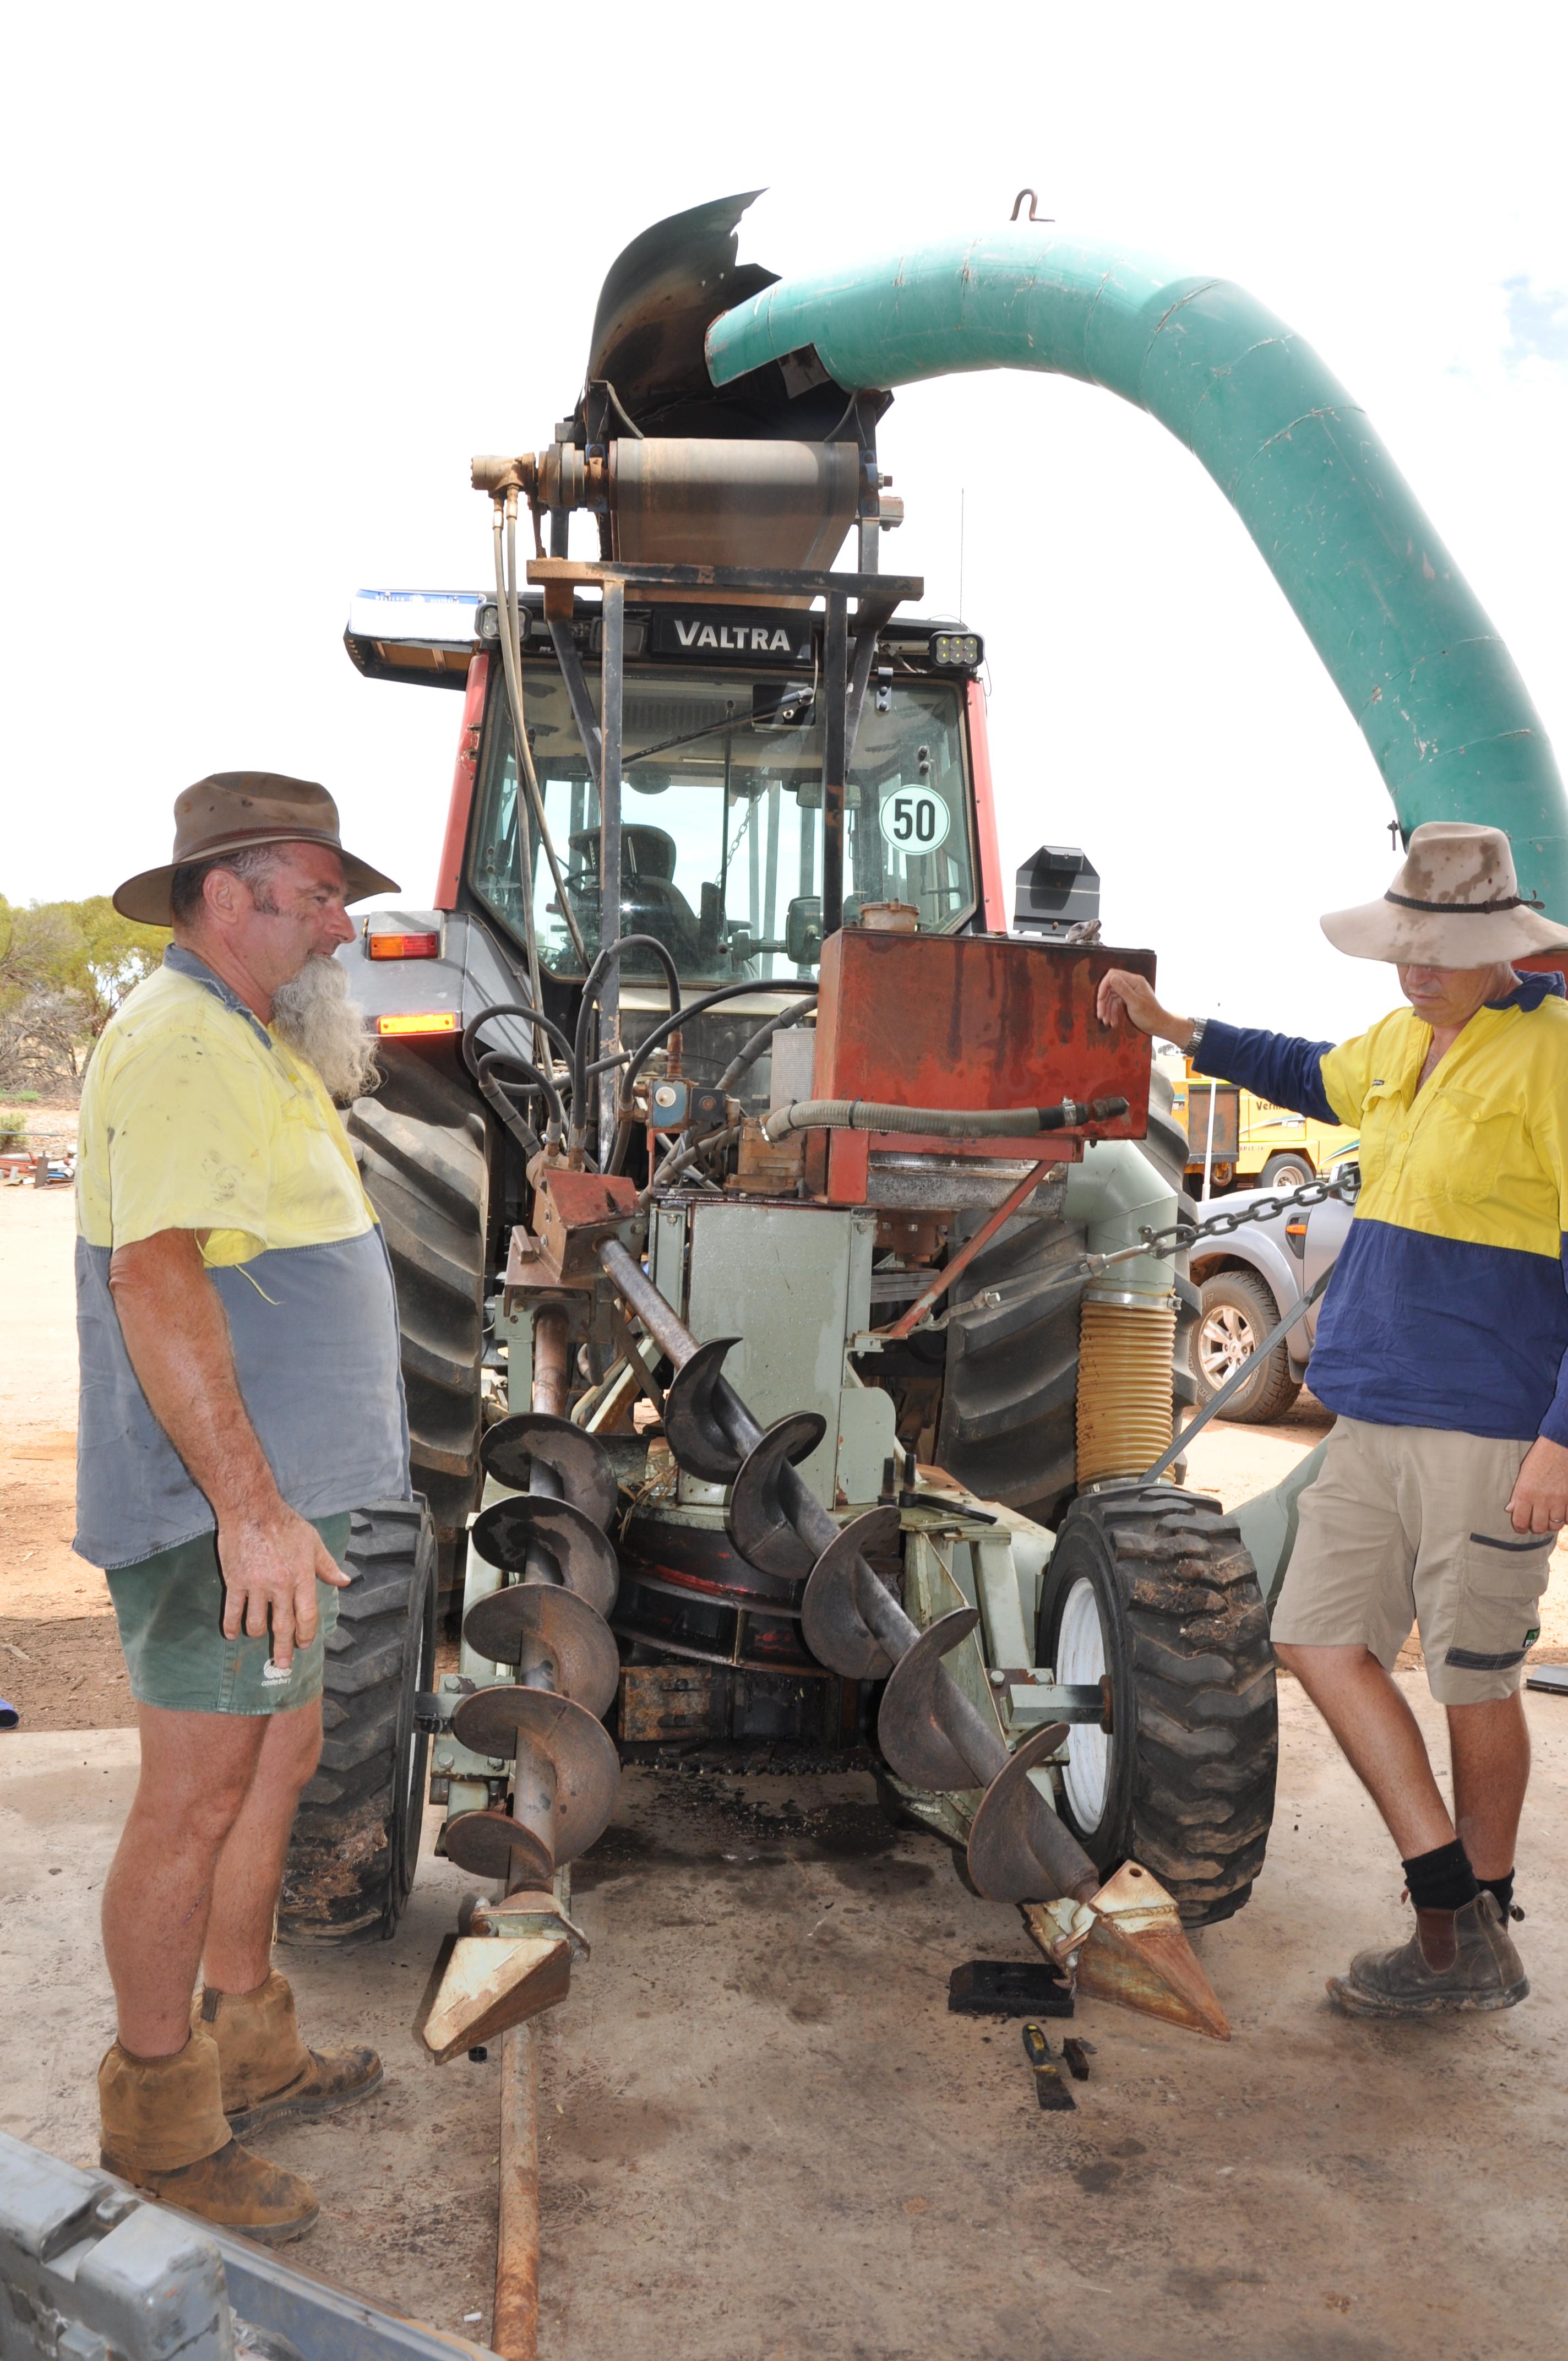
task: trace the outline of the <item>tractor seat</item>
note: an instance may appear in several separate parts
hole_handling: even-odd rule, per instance
[[[676,842],[667,831],[646,824],[623,825],[621,835],[622,881],[622,928],[626,933],[644,932],[664,945],[683,969],[689,971],[700,962],[698,917],[673,881],[677,855]],[[598,917],[599,838],[598,829],[574,830],[568,839],[572,860],[567,885],[584,916]],[[624,972],[661,972],[652,956],[630,954]]]

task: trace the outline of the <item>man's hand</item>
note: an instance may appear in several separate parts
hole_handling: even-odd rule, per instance
[[[1508,1505],[1508,1512],[1517,1532],[1542,1534],[1553,1532],[1568,1522],[1568,1448],[1542,1435],[1537,1439],[1524,1459]]]
[[[1113,970],[1102,976],[1097,994],[1097,1014],[1102,1024],[1112,1025],[1124,1014],[1135,1027],[1147,1035],[1169,1039],[1183,1050],[1188,1047],[1194,1028],[1193,1021],[1168,1011],[1157,999],[1151,985],[1144,977],[1132,972]]]
[[[319,1622],[316,1595],[318,1578],[335,1587],[346,1587],[351,1579],[337,1565],[312,1525],[280,1500],[269,1516],[219,1520],[217,1547],[225,1586],[224,1634],[232,1641],[243,1631],[254,1639],[272,1635],[271,1659],[280,1672],[290,1669],[295,1646],[307,1647],[315,1640]]]

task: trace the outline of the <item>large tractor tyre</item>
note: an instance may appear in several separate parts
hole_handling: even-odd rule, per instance
[[[323,1703],[323,1741],[320,1764],[302,1797],[286,1866],[280,1912],[280,1931],[288,1940],[321,1942],[394,1931],[412,1884],[418,1857],[429,1741],[414,1728],[416,1693],[433,1688],[436,1639],[437,1554],[433,1530],[424,1504],[417,1499],[378,1504],[354,1513],[345,1564],[354,1580],[338,1597],[338,1625],[326,1643]]]
[[[957,1282],[948,1326],[937,1457],[941,1466],[981,1499],[996,1499],[1044,1523],[1053,1525],[1075,1489],[1077,1403],[1084,1230],[1061,1216],[1065,1178],[1036,1191],[1032,1210],[1008,1223]],[[1196,1210],[1182,1193],[1188,1141],[1172,1114],[1170,1080],[1157,1067],[1151,1074],[1148,1132],[1139,1146],[1176,1195],[1184,1219]],[[1177,1323],[1172,1367],[1173,1417],[1192,1402],[1191,1339],[1198,1298],[1186,1279],[1186,1257],[1176,1257]]]
[[[385,1079],[378,1093],[356,1102],[345,1118],[367,1192],[383,1226],[396,1285],[410,1430],[412,1484],[428,1500],[441,1549],[444,1588],[457,1580],[456,1557],[468,1514],[477,1503],[482,1478],[479,1456],[489,1162],[485,1119],[470,1093],[416,1050],[383,1050]]]
[[[1000,1500],[1043,1522],[1051,1523],[1073,1491],[1084,1231],[1060,1216],[1062,1189],[1047,1184],[1036,1195],[1042,1211],[1014,1218],[970,1264],[954,1289],[955,1306],[948,1323],[937,1458],[941,1466],[980,1498]]]
[[[1245,1362],[1253,1361],[1253,1372],[1216,1415],[1233,1421],[1267,1423],[1284,1417],[1299,1396],[1302,1382],[1291,1374],[1288,1339],[1281,1339],[1259,1358],[1256,1349],[1281,1317],[1269,1290],[1260,1279],[1245,1271],[1223,1270],[1203,1281],[1199,1318],[1191,1339],[1192,1372],[1198,1405],[1201,1409]]]
[[[1041,1594],[1037,1660],[1068,1684],[1111,1682],[1112,1729],[1074,1725],[1063,1780],[1062,1813],[1104,1875],[1130,1858],[1149,1870],[1168,1888],[1188,1925],[1215,1924],[1244,1905],[1263,1863],[1274,1804],[1277,1744],[1276,1681],[1266,1612],[1253,1561],[1216,1502],[1162,1483],[1081,1497],[1063,1520]]]

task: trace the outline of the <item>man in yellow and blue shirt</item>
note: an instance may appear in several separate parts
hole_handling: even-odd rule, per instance
[[[1340,1047],[1172,1016],[1142,979],[1118,972],[1102,983],[1102,1009],[1186,1048],[1200,1072],[1233,1082],[1314,1118],[1359,1127],[1362,1190],[1319,1322],[1308,1378],[1335,1418],[1321,1473],[1300,1497],[1299,1533],[1271,1621],[1277,1654],[1317,1703],[1398,1843],[1418,1930],[1405,1946],[1359,1954],[1329,1994],[1347,2014],[1399,2017],[1514,2005],[1530,1989],[1512,1938],[1514,1847],[1530,1759],[1519,1686],[1557,1531],[1568,1519],[1568,1005],[1560,973],[1517,973],[1513,960],[1568,949],[1568,934],[1522,903],[1506,835],[1457,821],[1416,829],[1401,872],[1382,901],[1322,919],[1330,941],[1352,955],[1393,962],[1409,1005]],[[1454,1809],[1444,1806],[1417,1723],[1390,1673],[1412,1622],[1419,1624],[1431,1689],[1448,1712]]]
[[[104,1894],[104,1935],[119,2026],[99,2074],[104,2164],[155,2195],[270,2244],[301,2235],[319,2210],[308,2182],[252,2155],[236,2136],[280,2116],[323,2114],[377,2088],[382,2070],[371,2049],[312,2053],[299,2037],[288,1982],[270,1969],[272,1923],[295,1806],[319,1757],[323,1646],[334,1627],[352,1510],[409,1491],[408,1444],[389,1260],[327,1085],[348,1096],[366,1082],[366,1041],[332,952],[354,933],[344,902],[392,883],[343,851],[333,800],[314,784],[244,772],[204,779],[177,799],[174,860],[117,890],[123,914],[174,929],[163,967],[132,992],[97,1043],[83,1091],[78,1168],[77,1291],[81,1364],[77,1551],[106,1570],[138,1714],[142,1768],[137,1795]]]

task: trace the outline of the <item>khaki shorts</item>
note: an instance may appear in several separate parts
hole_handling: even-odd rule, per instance
[[[1390,1671],[1413,1623],[1418,1624],[1431,1695],[1443,1705],[1460,1705],[1503,1698],[1519,1689],[1525,1655],[1539,1635],[1539,1606],[1557,1535],[1518,1534],[1505,1508],[1530,1442],[1481,1437],[1454,1431],[1374,1424],[1341,1416],[1328,1437],[1324,1467],[1300,1497],[1299,1533],[1271,1620],[1274,1641],[1300,1646],[1364,1644]]]
[[[289,1677],[269,1676],[271,1640],[223,1635],[225,1589],[214,1533],[210,1532],[107,1575],[133,1696],[139,1702],[170,1710],[260,1716],[288,1711],[321,1697],[325,1642],[337,1624],[338,1591],[317,1579],[318,1631],[312,1644],[295,1649]],[[343,1563],[352,1521],[347,1512],[311,1521],[335,1561]]]

